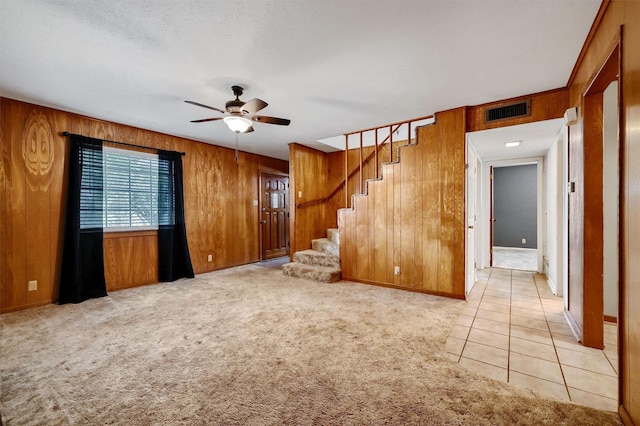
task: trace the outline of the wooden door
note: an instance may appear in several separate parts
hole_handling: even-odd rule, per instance
[[[266,260],[278,257],[289,255],[290,240],[289,237],[289,177],[285,175],[272,174],[263,172],[261,175],[261,195],[260,199],[261,219],[261,259]]]

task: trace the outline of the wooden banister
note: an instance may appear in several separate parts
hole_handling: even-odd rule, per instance
[[[408,143],[411,144],[411,123],[413,122],[425,120],[433,118],[433,115],[430,115],[414,119],[371,128],[348,133],[344,134],[348,141],[348,136],[356,134],[360,134],[360,145],[362,145],[362,132],[375,131],[376,143],[374,150],[365,158],[362,157],[362,146],[360,146],[360,162],[348,173],[347,177],[340,182],[328,196],[318,199],[296,204],[296,208],[302,208],[317,204],[329,202],[328,201],[333,197],[342,189],[346,186],[346,182],[362,169],[364,166],[370,162],[372,158],[376,158],[376,178],[378,178],[378,151],[382,149],[387,142],[392,138],[392,134],[398,130],[403,124],[408,124],[409,128],[408,137]],[[381,143],[377,144],[378,128],[390,127],[389,134]],[[346,159],[348,155],[348,143],[345,152],[345,174],[348,170]],[[348,201],[348,195],[344,198]],[[390,160],[393,161],[392,153]]]
[[[341,181],[328,196],[318,199],[297,204],[296,203],[296,208],[301,208],[320,203],[324,203],[331,199],[334,196],[345,186],[345,182],[347,181],[360,171],[360,165],[358,164],[349,173],[346,179]],[[374,157],[378,158],[376,157],[379,150],[383,148],[387,141],[391,136],[391,132],[376,148],[374,151],[369,154],[366,158],[362,159],[362,164],[365,165]],[[399,123],[394,131],[395,133],[403,123]]]

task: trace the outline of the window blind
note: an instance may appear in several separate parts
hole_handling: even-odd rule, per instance
[[[98,167],[84,167],[83,172],[81,202],[81,228],[97,228],[101,227],[111,231],[137,229],[153,229],[158,227],[158,195],[159,161],[157,155],[108,147],[104,147],[102,155],[102,173],[94,171]],[[92,159],[92,164],[98,164],[100,159]]]

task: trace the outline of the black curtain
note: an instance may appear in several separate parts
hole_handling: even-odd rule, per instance
[[[69,175],[65,221],[62,263],[58,300],[60,304],[69,303],[78,303],[91,298],[107,296],[104,271],[103,248],[102,211],[103,164],[102,157],[102,140],[75,135],[70,135]]]
[[[170,282],[184,277],[193,279],[194,275],[188,247],[185,222],[184,209],[182,160],[182,153],[161,151],[159,155],[159,174],[158,189],[159,195],[158,206],[159,218],[158,241],[158,266],[159,282]]]

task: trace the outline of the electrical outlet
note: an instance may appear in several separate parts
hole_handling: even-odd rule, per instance
[[[302,191],[298,191],[298,198],[302,198]]]
[[[400,275],[400,268],[399,266],[395,266],[394,269],[394,275]]]
[[[210,253],[207,257],[207,261],[210,262],[212,262],[212,256]]]
[[[526,244],[526,238],[522,238],[522,244]]]
[[[28,283],[28,291],[37,291],[37,284],[38,284],[37,280],[30,280]]]

